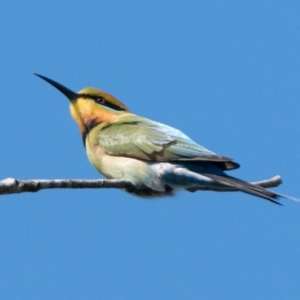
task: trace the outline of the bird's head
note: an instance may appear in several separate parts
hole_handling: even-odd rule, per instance
[[[49,83],[56,88],[66,96],[70,101],[70,111],[73,118],[78,125],[81,133],[84,137],[89,130],[99,123],[108,122],[108,123],[113,122],[118,119],[121,113],[129,112],[126,106],[110,94],[104,92],[93,88],[85,88],[76,93],[72,91],[64,86],[58,83],[53,80],[39,74],[35,74]]]

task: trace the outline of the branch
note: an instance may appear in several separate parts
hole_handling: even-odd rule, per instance
[[[273,177],[272,178],[256,182],[252,182],[252,184],[265,188],[278,187],[281,183],[282,185],[282,180],[280,176],[278,175],[277,175]]]
[[[66,179],[44,180],[19,180],[12,178],[7,178],[0,181],[0,195],[9,194],[13,194],[25,192],[36,192],[43,189],[64,188],[121,188],[132,189],[133,187],[131,183],[127,181],[123,180],[81,180],[77,179],[73,180]],[[279,186],[282,182],[281,177],[278,175],[270,179],[265,180],[251,183],[265,188],[275,187]]]

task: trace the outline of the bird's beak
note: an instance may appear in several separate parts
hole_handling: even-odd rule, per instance
[[[53,80],[41,75],[35,73],[33,74],[41,78],[53,86],[61,92],[71,101],[72,101],[78,98],[78,94],[72,91],[64,86]]]

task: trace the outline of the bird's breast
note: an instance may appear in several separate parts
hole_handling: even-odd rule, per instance
[[[87,142],[86,145],[86,149],[87,155],[92,165],[101,173],[107,178],[112,179],[127,179],[134,180],[135,177],[138,177],[137,174],[141,175],[142,174],[146,174],[148,169],[148,165],[143,161],[131,158],[119,156],[115,156],[107,155],[102,147],[95,145],[93,145]]]

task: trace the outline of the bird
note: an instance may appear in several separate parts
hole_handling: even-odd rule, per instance
[[[77,93],[50,78],[34,73],[37,76],[49,83],[67,97],[70,102],[70,113],[79,128],[89,161],[96,169],[108,179],[122,179],[130,182],[131,187],[124,190],[131,194],[143,198],[151,198],[175,195],[179,191],[183,190],[193,192],[200,190],[221,191],[239,191],[282,205],[277,201],[282,197],[288,197],[229,175],[225,172],[237,169],[241,166],[228,157],[217,154],[196,143],[181,131],[169,126],[134,114],[121,102],[110,94],[92,87],[84,88]]]

